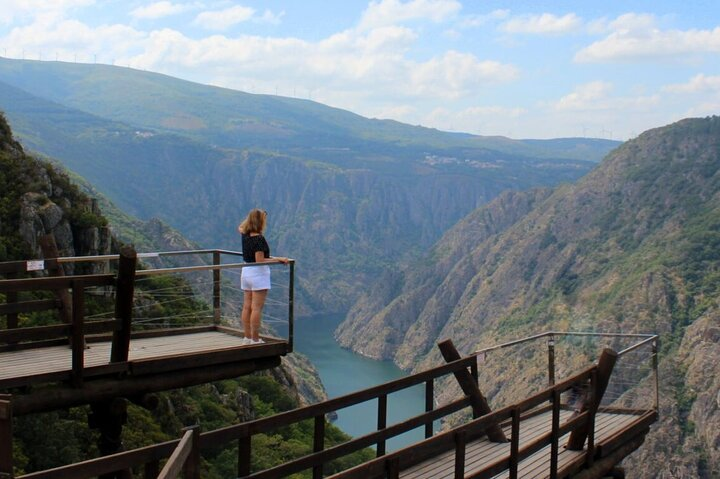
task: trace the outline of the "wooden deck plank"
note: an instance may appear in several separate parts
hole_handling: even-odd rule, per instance
[[[518,471],[519,477],[530,479],[543,479],[549,477],[550,471],[550,446],[547,446],[521,462]],[[606,437],[637,419],[637,416],[631,415],[605,414],[599,413],[596,418],[596,430],[595,443],[598,444]],[[585,451],[572,451],[561,447],[568,441],[569,433],[560,438],[560,448],[558,458],[558,470],[569,467],[574,464],[583,464],[585,457]],[[506,472],[494,477],[498,479],[505,479],[510,475]]]
[[[467,444],[465,461],[467,474],[477,471],[503,457],[508,455],[510,450],[510,443],[503,444],[490,442],[487,438],[483,437]],[[444,453],[432,459],[416,465],[402,472],[401,477],[412,479],[453,478],[454,459],[455,455],[453,450]],[[537,438],[548,430],[544,423],[549,420],[545,415],[541,414],[529,418],[521,423],[521,447]],[[510,427],[503,428],[505,435],[510,436]],[[565,411],[565,415],[570,416],[569,412]]]
[[[491,443],[485,438],[481,438],[468,444],[466,451],[466,471],[480,470],[485,465],[490,464],[504,455],[509,454],[509,443],[505,444]],[[521,435],[525,443],[532,441],[544,432],[543,422],[547,420],[541,414],[528,419],[521,424]],[[454,452],[450,452],[446,454],[446,459],[450,464],[454,464]],[[510,427],[506,426],[503,430],[508,437],[510,437]],[[425,477],[434,477],[432,474]]]
[[[510,444],[493,443],[484,437],[466,444],[465,474],[470,475],[508,456],[510,452]],[[454,450],[449,450],[401,472],[400,477],[407,479],[450,479],[454,477]],[[596,445],[613,436],[618,432],[630,426],[641,418],[636,414],[623,414],[619,412],[607,413],[597,413],[595,440]],[[549,477],[550,469],[550,447],[549,445],[520,462],[517,476],[529,479],[543,479]],[[549,411],[529,418],[521,422],[520,437],[520,449],[551,430],[551,415]],[[581,466],[585,459],[585,451],[572,451],[561,447],[568,441],[569,433],[560,438],[560,449],[558,457],[558,470]],[[571,417],[572,411],[562,410],[560,420],[562,424]],[[505,479],[510,476],[507,471],[495,476],[496,479]],[[508,426],[503,429],[506,434],[511,434]]]
[[[260,357],[265,349],[272,355],[276,355],[284,341],[272,338],[266,338],[266,343],[258,345],[244,345],[240,334],[232,334],[228,331],[200,331],[194,332],[190,331],[184,334],[153,335],[149,337],[131,338],[128,363],[150,364],[154,361],[160,362],[183,356],[215,356],[215,361],[222,361],[232,357],[232,351],[245,351],[241,357]],[[0,352],[0,387],[9,387],[21,384],[32,384],[34,380],[64,380],[71,370],[71,358],[72,350],[66,345]],[[102,374],[104,367],[110,365],[111,342],[107,341],[89,342],[84,354],[85,368],[96,368],[94,375]],[[172,367],[168,360],[165,368]],[[218,355],[224,351],[224,356]]]

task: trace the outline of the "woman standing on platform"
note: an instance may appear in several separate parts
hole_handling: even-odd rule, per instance
[[[242,268],[241,279],[241,288],[244,292],[244,300],[242,312],[242,320],[246,344],[257,344],[264,342],[259,336],[262,312],[268,292],[271,288],[270,269],[268,265],[263,265],[259,263],[274,262],[288,263],[288,258],[280,257],[271,257],[269,246],[263,234],[266,228],[267,214],[264,210],[252,209],[248,214],[246,218],[238,227],[242,240],[242,252],[245,263],[257,263],[257,266],[247,266]]]

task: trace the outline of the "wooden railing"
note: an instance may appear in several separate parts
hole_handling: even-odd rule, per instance
[[[79,305],[83,305],[81,296],[70,296],[67,291],[96,286],[115,286],[119,288],[116,303],[115,319],[124,323],[119,326],[108,321],[105,329],[94,322],[87,334],[106,332],[118,333],[118,328],[129,331],[128,319],[132,309],[132,283],[136,280],[148,276],[212,271],[212,308],[213,324],[220,325],[222,316],[221,301],[222,270],[239,270],[250,265],[242,262],[223,263],[223,257],[240,258],[241,252],[218,249],[204,250],[176,251],[144,253],[131,253],[139,260],[145,259],[211,255],[212,264],[136,270],[134,261],[131,269],[123,265],[122,254],[73,257],[63,257],[34,261],[17,261],[0,263],[0,276],[7,278],[0,281],[0,293],[6,296],[5,304],[0,304],[0,316],[6,316],[7,330],[18,329],[18,314],[49,310],[57,310],[63,324],[50,333],[51,329],[43,330],[55,340],[65,335],[69,339],[71,332],[68,328],[79,318],[72,315],[74,301],[80,301]],[[117,276],[108,274],[76,276],[62,276],[62,265],[89,263],[107,263],[119,260]],[[295,261],[291,259],[288,264],[287,297],[282,300],[287,307],[288,343],[288,352],[292,352],[294,345],[294,329]],[[0,351],[14,349],[14,343],[26,341],[37,341],[42,332],[31,332],[29,328],[20,328],[29,332],[3,335],[4,331],[0,331]],[[55,299],[19,301],[18,293],[22,291],[35,291],[39,290],[55,292]],[[42,271],[53,277],[16,279],[33,271]],[[114,348],[113,361],[122,361],[124,348]],[[124,344],[130,336],[116,339]],[[268,262],[269,266],[281,262]]]
[[[0,351],[15,350],[65,344],[70,343],[72,350],[70,380],[77,387],[82,386],[85,369],[84,359],[86,339],[86,335],[113,332],[111,362],[120,363],[127,361],[127,352],[131,331],[133,287],[136,259],[133,251],[129,250],[127,254],[121,255],[118,274],[62,276],[18,279],[0,280],[0,292],[9,295],[20,292],[50,291],[55,293],[72,290],[70,306],[61,301],[47,300],[22,301],[3,304],[0,313],[9,314],[25,313],[58,308],[68,313],[69,323],[34,327],[20,327],[16,324],[8,324],[9,328],[0,332]],[[115,286],[116,306],[114,319],[85,322],[85,288]],[[11,387],[12,383],[4,386]]]
[[[437,379],[460,370],[465,370],[475,364],[475,357],[471,356],[419,373],[361,391],[302,408],[289,411],[272,416],[204,433],[201,436],[201,446],[227,444],[236,440],[239,445],[238,476],[256,479],[265,479],[283,477],[312,468],[314,478],[323,477],[323,467],[332,461],[373,445],[377,448],[377,456],[385,455],[385,445],[387,440],[418,427],[424,427],[426,438],[433,435],[432,422],[470,406],[469,398],[462,398],[435,409],[432,399],[434,383]],[[252,437],[257,434],[272,432],[278,428],[297,423],[306,420],[314,420],[313,453],[271,468],[251,474],[250,463]],[[376,431],[335,446],[325,448],[325,433],[326,415],[337,410],[373,400],[378,402],[377,421],[378,427]],[[425,385],[426,403],[426,411],[403,422],[386,426],[388,394],[421,384]]]
[[[473,471],[472,478],[489,478],[507,470],[511,479],[518,478],[518,463],[545,447],[551,446],[550,478],[556,478],[558,471],[557,459],[560,446],[559,441],[564,434],[571,433],[568,449],[579,442],[581,450],[586,438],[588,442],[585,452],[585,463],[591,466],[594,455],[594,423],[598,405],[614,363],[614,358],[611,353],[597,364],[516,404],[492,412],[463,425],[401,450],[334,475],[331,479],[366,479],[379,478],[398,479],[400,471],[448,450],[455,450],[455,477],[465,477],[465,450],[467,443],[485,434],[489,428],[508,421],[511,428],[510,453],[479,470]],[[551,431],[520,448],[520,422],[523,414],[549,402],[552,412]],[[588,409],[560,425],[561,393],[583,384],[590,382],[592,402]]]
[[[400,471],[443,452],[454,450],[456,477],[465,477],[465,450],[468,443],[486,434],[499,425],[510,426],[509,452],[478,471],[473,471],[472,477],[490,477],[507,470],[511,478],[518,478],[518,464],[534,453],[549,446],[551,450],[550,477],[558,477],[559,438],[570,433],[566,448],[582,451],[586,467],[592,465],[595,455],[595,416],[617,356],[612,350],[605,350],[598,363],[519,402],[476,418],[470,422],[449,431],[433,435],[433,422],[466,408],[473,408],[470,395],[436,408],[433,398],[436,381],[450,375],[466,374],[473,378],[477,377],[477,355],[471,355],[425,371],[377,386],[323,402],[271,416],[202,433],[196,428],[186,432],[182,439],[159,444],[54,469],[25,475],[18,479],[47,479],[84,478],[117,471],[142,468],[145,478],[176,477],[182,469],[188,477],[196,478],[200,451],[238,443],[238,477],[257,479],[274,479],[312,469],[313,478],[322,478],[330,462],[371,446],[376,446],[376,459],[334,475],[332,479],[398,478]],[[252,436],[269,433],[309,419],[314,421],[313,452],[304,456],[262,471],[251,472]],[[367,401],[377,401],[377,431],[326,448],[326,414]],[[397,424],[387,425],[387,395],[418,385],[425,385],[426,411]],[[589,384],[590,395],[585,409],[564,423],[560,422],[561,394],[574,387]],[[528,443],[520,444],[520,424],[522,420],[550,409],[552,420],[550,431]],[[424,428],[426,440],[396,452],[386,453],[385,444],[389,439],[416,428]],[[12,416],[12,405],[9,398],[0,397],[0,416]],[[163,470],[159,472],[159,463],[169,457]],[[6,421],[0,421],[0,428]]]
[[[74,464],[19,476],[15,479],[88,479],[134,468],[143,468],[143,477],[150,479],[175,479],[182,473],[186,479],[200,479],[199,428],[195,426],[185,429],[183,437],[179,439],[106,456]],[[161,460],[168,458],[161,471],[159,467]]]

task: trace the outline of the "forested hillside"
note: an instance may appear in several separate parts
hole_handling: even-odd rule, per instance
[[[16,132],[27,148],[52,156],[87,179],[124,210],[142,219],[157,217],[203,247],[237,248],[236,226],[251,207],[262,207],[270,213],[268,236],[274,252],[298,259],[298,286],[305,311],[344,312],[374,277],[394,269],[398,259],[416,257],[459,219],[507,189],[518,190],[575,181],[618,142],[587,139],[525,141],[454,134],[387,121],[374,120],[306,100],[251,94],[192,83],[161,75],[117,67],[0,59],[0,106],[16,126]]]
[[[100,213],[97,203],[82,192],[66,175],[47,162],[30,157],[12,137],[12,133],[4,118],[0,115],[0,261],[37,258],[42,257],[37,245],[38,238],[46,234],[53,235],[63,256],[108,254],[117,250],[119,243],[112,234],[108,220]],[[270,372],[159,394],[159,406],[151,412],[132,403],[128,403],[128,422],[123,431],[123,445],[127,449],[178,438],[182,427],[198,423],[205,431],[294,408],[307,401],[307,394],[312,392],[309,383],[316,374],[311,364],[302,358],[292,358],[291,363]],[[14,433],[14,456],[17,474],[50,468],[98,456],[98,432],[88,428],[89,407],[79,407],[54,412],[15,417]],[[259,435],[253,458],[254,467],[267,468],[288,457],[293,457],[312,448],[312,425],[302,425],[278,431],[276,435]],[[157,221],[144,224],[114,209],[113,217],[121,219],[123,236],[140,240],[152,249],[162,246],[171,249],[188,245],[184,239]],[[205,309],[195,297],[169,303],[153,296],[154,284],[150,281],[142,284],[135,293],[141,294],[145,304],[153,304],[152,314],[160,318],[183,313],[183,323],[193,322],[188,312]],[[203,477],[221,479],[235,476],[237,453],[232,450],[220,450],[204,458]],[[45,313],[32,313],[20,316],[20,326],[30,326],[54,320]],[[345,440],[347,436],[329,424],[326,439],[330,445]],[[87,299],[88,311],[110,307],[107,297]],[[370,451],[363,451],[335,466],[344,467],[370,455]],[[189,289],[181,279],[171,280],[160,278],[164,286]],[[6,328],[4,315],[0,319],[0,329]]]
[[[549,330],[658,333],[661,337],[661,420],[642,449],[628,460],[634,477],[716,477],[720,472],[720,270],[720,117],[687,120],[649,131],[621,146],[579,182],[552,190],[505,194],[467,216],[437,242],[421,267],[412,265],[381,282],[355,305],[349,319],[336,331],[339,342],[368,356],[391,359],[409,370],[439,361],[431,346],[441,338],[451,338],[465,351]],[[500,371],[489,371],[485,380],[500,383],[511,380]]]

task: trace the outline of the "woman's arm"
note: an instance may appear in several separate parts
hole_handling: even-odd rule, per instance
[[[256,263],[271,262],[275,262],[277,261],[287,265],[289,259],[284,257],[272,257],[266,258],[263,251],[255,251],[255,257]]]

